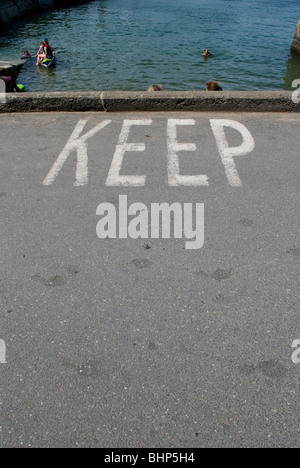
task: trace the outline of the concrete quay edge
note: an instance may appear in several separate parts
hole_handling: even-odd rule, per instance
[[[24,93],[6,94],[6,103],[0,103],[0,113],[52,112],[134,112],[186,111],[211,112],[209,111],[227,112],[300,112],[300,103],[295,102],[294,93],[290,91],[253,91],[249,92],[237,91],[216,92],[196,91],[130,92],[116,91],[104,91],[100,92],[69,92],[35,93]]]

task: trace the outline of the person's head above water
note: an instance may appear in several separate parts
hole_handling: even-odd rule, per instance
[[[162,91],[163,87],[162,89],[162,85],[158,84],[159,85],[155,84],[152,84],[148,89],[148,91]]]
[[[207,49],[205,49],[204,53],[202,55],[205,57],[212,56],[212,53]]]
[[[218,82],[214,80],[209,82],[206,85],[206,91],[222,91],[222,88],[220,87]]]

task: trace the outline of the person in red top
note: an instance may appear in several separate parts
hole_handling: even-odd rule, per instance
[[[55,52],[55,51],[49,44],[49,42],[47,38],[43,38],[45,39],[40,43],[40,47],[36,55],[37,57],[37,61],[36,65],[40,64],[39,63],[47,58],[51,59],[53,56]]]
[[[44,37],[43,40],[45,42],[46,46],[50,48],[52,55],[55,54],[55,50],[51,47],[47,38],[48,37]]]

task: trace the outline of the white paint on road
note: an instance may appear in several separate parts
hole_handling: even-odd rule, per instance
[[[210,123],[225,170],[229,184],[233,187],[241,187],[242,183],[234,161],[234,157],[245,155],[253,151],[255,144],[253,137],[247,128],[242,124],[233,120],[211,119]],[[77,124],[65,147],[53,165],[43,182],[47,186],[53,184],[71,153],[76,152],[77,156],[76,176],[74,185],[80,187],[88,184],[88,159],[87,142],[109,124],[113,120],[104,120],[85,134],[81,135],[88,120],[80,120]],[[146,182],[146,175],[121,175],[126,153],[138,152],[143,153],[146,148],[145,143],[130,142],[132,127],[149,126],[154,122],[150,119],[131,120],[125,119],[123,123],[106,181],[107,187],[143,187]],[[166,129],[167,145],[168,185],[172,187],[183,186],[194,187],[209,186],[209,179],[207,175],[181,175],[179,152],[196,152],[196,144],[178,142],[178,127],[184,127],[195,126],[195,119],[168,119]],[[242,145],[234,147],[230,147],[225,134],[225,126],[234,129],[242,136]]]
[[[253,137],[247,128],[242,124],[232,120],[212,119],[210,122],[224,167],[229,184],[233,187],[240,187],[243,185],[239,175],[233,158],[237,156],[243,156],[253,151],[255,144]],[[229,127],[235,129],[242,135],[243,141],[241,145],[236,147],[230,147],[226,137],[224,127]]]
[[[67,159],[72,152],[77,151],[77,157],[76,180],[74,184],[76,186],[85,186],[88,182],[88,165],[87,142],[88,139],[94,136],[109,124],[112,120],[105,120],[96,126],[84,135],[80,136],[88,120],[80,120],[77,125],[63,150],[54,164],[43,183],[45,185],[52,185],[62,168]]]
[[[106,186],[123,187],[140,187],[145,185],[146,180],[146,176],[128,175],[120,175],[124,157],[126,152],[144,152],[146,147],[144,143],[128,143],[130,131],[132,126],[147,126],[152,124],[152,120],[144,119],[142,120],[124,120],[122,129],[109,172],[106,182]]]
[[[195,120],[191,119],[169,119],[168,122],[167,136],[168,152],[168,181],[170,186],[190,186],[194,187],[201,186],[209,186],[209,178],[205,175],[180,175],[180,169],[178,152],[183,151],[189,152],[196,151],[196,145],[192,143],[179,143],[177,136],[177,126],[191,126],[195,125]]]

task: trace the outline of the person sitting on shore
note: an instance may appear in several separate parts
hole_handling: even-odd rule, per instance
[[[4,76],[0,75],[0,79],[4,81],[6,87],[6,91],[7,93],[16,92],[21,92],[21,91],[16,83],[15,79],[11,76]]]
[[[213,55],[207,48],[202,55],[205,57],[208,57]]]
[[[206,91],[222,91],[222,89],[217,81],[214,80],[209,82],[206,85]]]
[[[155,91],[162,91],[163,87],[162,89],[162,85],[152,84],[148,89],[148,91],[152,92]]]

